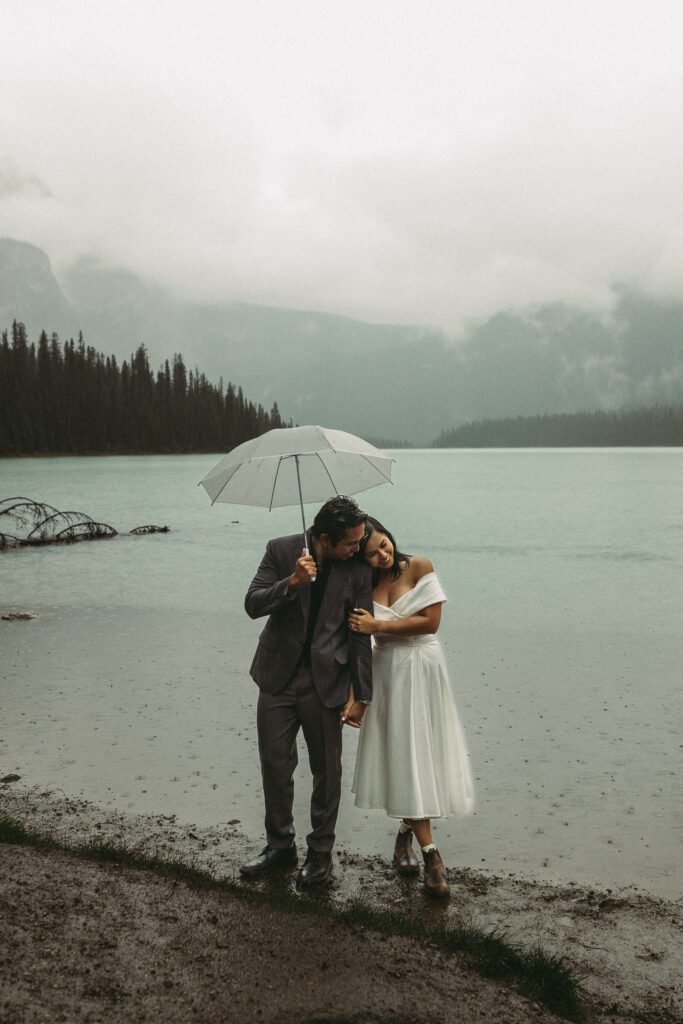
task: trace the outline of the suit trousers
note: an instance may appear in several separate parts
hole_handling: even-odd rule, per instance
[[[294,773],[298,761],[297,738],[299,727],[303,729],[313,780],[313,788],[310,808],[311,830],[307,837],[308,848],[320,852],[331,852],[335,838],[335,828],[341,793],[341,767],[342,733],[339,708],[329,709],[322,704],[315,688],[310,665],[300,664],[284,689],[275,695],[260,692],[257,707],[257,726],[265,805],[265,825],[268,844],[273,848],[287,848],[293,843],[295,834],[293,819]]]

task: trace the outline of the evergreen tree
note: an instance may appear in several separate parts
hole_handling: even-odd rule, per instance
[[[119,369],[115,356],[106,357],[85,343],[82,334],[61,346],[57,335],[41,332],[37,348],[28,342],[24,325],[14,322],[10,338],[6,329],[0,337],[0,455],[76,453],[226,451],[242,441],[282,423],[275,403],[269,415],[245,399],[241,388],[213,386],[197,368],[188,374],[181,355],[177,354],[154,374],[150,368],[145,345],[141,345]]]
[[[434,441],[434,447],[590,447],[613,446],[683,446],[683,404],[676,406],[607,411],[602,410],[589,413],[546,415],[475,421],[444,432]]]

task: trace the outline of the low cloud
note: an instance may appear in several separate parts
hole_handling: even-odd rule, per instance
[[[33,175],[24,173],[9,159],[0,159],[0,202],[20,198],[24,198],[30,201],[50,198],[51,194],[47,186],[38,178]]]
[[[0,161],[0,231],[46,249],[58,273],[81,255],[96,255],[201,301],[239,301],[327,310],[375,321],[433,324],[452,334],[497,311],[562,300],[606,315],[613,306],[615,281],[661,296],[681,299],[683,244],[683,109],[666,99],[680,94],[683,7],[655,0],[646,17],[616,1],[567,5],[554,0],[438,2],[416,16],[415,7],[398,0],[389,15],[380,6],[349,0],[342,14],[327,5],[300,0],[292,10],[239,0],[228,9],[213,0],[199,0],[192,12],[170,9],[162,26],[147,6],[123,0],[117,13],[66,0],[58,17],[17,4],[5,46],[6,87],[0,125],[7,153]]]

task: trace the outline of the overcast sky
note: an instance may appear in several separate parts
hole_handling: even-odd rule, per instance
[[[559,300],[608,310],[613,282],[627,282],[651,293],[683,299],[683,2],[672,0],[328,0],[3,0],[0,40],[0,233],[45,248],[57,273],[82,254],[125,265],[190,297],[320,309],[373,320],[433,324],[451,332],[501,309]]]

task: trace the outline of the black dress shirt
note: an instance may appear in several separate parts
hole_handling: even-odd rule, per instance
[[[310,653],[312,640],[319,611],[321,606],[330,572],[331,566],[331,560],[324,560],[317,570],[316,579],[310,584],[311,590],[308,622],[306,636],[300,662],[306,664],[310,664]]]

